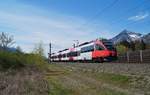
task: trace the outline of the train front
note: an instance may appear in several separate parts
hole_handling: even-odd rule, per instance
[[[116,49],[111,41],[107,40],[103,40],[105,39],[101,40],[97,40],[95,43],[95,49],[92,55],[94,59],[98,60],[99,61],[112,61],[117,59],[117,53]]]
[[[102,42],[108,52],[108,56],[106,57],[105,58],[106,61],[112,61],[117,59],[117,51],[112,42],[108,40],[102,40]]]

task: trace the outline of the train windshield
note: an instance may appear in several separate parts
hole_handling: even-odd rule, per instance
[[[108,50],[116,50],[114,47],[112,42],[108,41],[103,41],[103,43]]]
[[[108,50],[116,50],[113,45],[105,45]]]
[[[104,47],[103,47],[99,45],[95,45],[96,50],[104,50]]]

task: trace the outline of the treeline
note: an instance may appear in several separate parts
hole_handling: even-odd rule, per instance
[[[127,52],[128,51],[134,51],[141,50],[150,49],[150,45],[145,43],[142,39],[141,41],[134,41],[136,42],[131,41],[133,42],[123,41],[115,45],[118,52],[118,54],[123,54]]]

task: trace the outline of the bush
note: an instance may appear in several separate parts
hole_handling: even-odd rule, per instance
[[[44,61],[44,58],[41,56],[37,54],[26,54],[24,55],[25,57],[25,64],[28,65],[32,66],[36,66],[41,69],[45,69],[47,67],[47,63],[45,59]]]
[[[38,42],[40,43],[35,44],[35,46],[33,50],[33,54],[40,55],[38,56],[44,57],[44,46],[43,42]]]
[[[3,70],[12,69],[16,69],[21,68],[27,66],[35,66],[41,69],[41,68],[45,68],[46,62],[41,56],[33,54],[26,54],[22,53],[14,52],[0,51],[0,69]]]
[[[22,67],[25,65],[23,64],[21,59],[22,59],[20,55],[19,54],[15,54],[11,52],[1,51],[0,52],[0,65],[1,69],[17,68]]]
[[[119,55],[124,54],[127,52],[127,48],[123,45],[117,45],[116,48]]]

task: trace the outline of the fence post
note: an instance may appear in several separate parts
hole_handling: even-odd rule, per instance
[[[127,61],[129,64],[129,52],[127,52]]]
[[[140,52],[140,61],[143,62],[143,53],[141,49]]]

